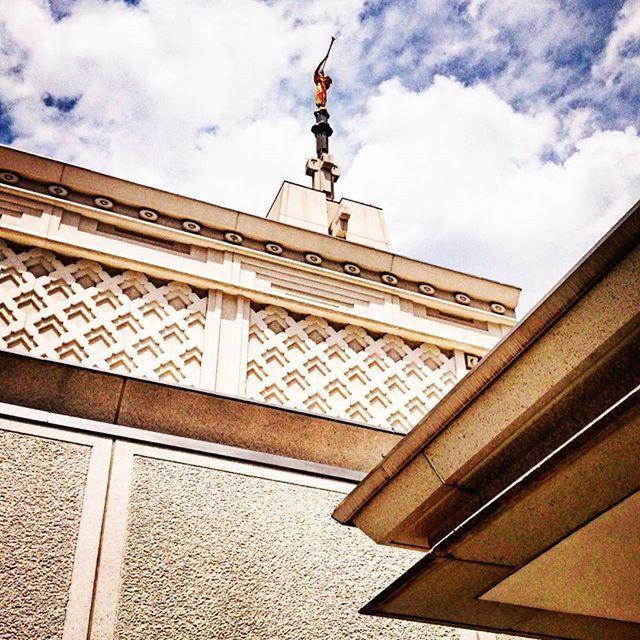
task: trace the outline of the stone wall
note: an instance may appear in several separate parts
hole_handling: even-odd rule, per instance
[[[18,422],[0,417],[0,601],[3,605],[0,620],[0,640],[80,640],[87,636],[111,453],[111,441],[105,438],[69,432],[50,427]]]
[[[0,597],[3,613],[0,617],[0,639],[7,640],[18,638],[61,638],[65,623],[67,603],[83,502],[84,489],[89,465],[90,447],[72,443],[33,437],[9,431],[0,431],[0,448],[2,460],[0,467],[0,574]]]
[[[225,640],[383,638],[390,640],[416,638],[458,640],[457,630],[359,615],[357,609],[416,560],[416,553],[377,546],[354,529],[342,527],[330,518],[331,511],[351,486],[343,482],[199,454],[80,435],[14,421],[0,423],[0,439],[4,456],[1,472],[3,544],[1,594],[5,613],[0,619],[0,639],[29,640],[40,638],[80,638],[105,639],[135,640],[153,638]],[[109,481],[108,499],[104,488]]]

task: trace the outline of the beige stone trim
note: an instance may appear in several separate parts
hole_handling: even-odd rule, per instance
[[[472,507],[481,494],[485,501],[519,475],[523,449],[529,457],[558,441],[581,420],[588,421],[598,395],[616,386],[630,383],[619,371],[635,371],[625,360],[633,360],[638,343],[640,248],[640,206],[639,202],[530,314],[467,375],[360,484],[335,511],[334,518],[343,523],[356,521],[363,528],[367,519],[375,526],[375,538],[386,542],[419,511],[424,515],[428,508],[435,520],[449,527]],[[426,486],[424,478],[435,475],[422,469],[425,459],[438,478]],[[386,501],[402,486],[404,501]],[[563,407],[563,421],[555,422],[552,416]],[[381,513],[387,520],[384,533],[379,529]],[[616,373],[605,378],[609,366]],[[573,396],[579,398],[568,411]],[[431,544],[423,533],[422,544]],[[580,394],[590,389],[584,398]]]
[[[205,324],[203,346],[203,354],[201,366],[199,386],[204,389],[215,389],[216,373],[218,366],[218,352],[220,335],[221,317],[221,303],[222,291],[209,289],[208,294],[207,305],[205,315]]]
[[[218,229],[232,230],[253,237],[257,233],[260,238],[289,245],[294,235],[305,250],[321,250],[327,258],[344,261],[346,255],[368,269],[389,271],[401,277],[421,281],[425,279],[448,290],[465,290],[454,283],[465,283],[477,291],[482,299],[499,298],[511,308],[516,306],[519,292],[517,288],[487,279],[406,258],[351,242],[346,244],[323,233],[318,233],[248,214],[137,184],[93,171],[5,147],[0,147],[3,167],[15,171],[22,177],[46,184],[50,182],[62,182],[71,191],[86,196],[106,196],[123,205],[155,209],[170,218],[195,220],[204,226],[210,226],[213,219]],[[350,202],[352,206],[362,206],[362,203]],[[303,191],[313,191],[302,186]],[[56,180],[51,180],[52,175],[56,175]],[[55,199],[60,203],[68,201]]]
[[[63,640],[85,640],[87,635],[103,514],[104,504],[108,480],[112,443],[111,439],[8,420],[0,417],[0,429],[42,438],[57,440],[91,447],[91,453],[86,480],[82,511],[77,540],[63,634]]]
[[[632,495],[637,500],[640,477],[637,461],[640,444],[640,385],[611,405],[591,423],[585,426],[493,500],[487,503],[447,536],[415,565],[363,608],[363,613],[396,617],[450,625],[463,625],[495,632],[522,634],[533,637],[597,640],[634,640],[640,637],[640,624],[620,615],[626,603],[635,602],[634,561],[633,536],[624,533],[635,525],[631,521],[637,513],[627,502]],[[556,566],[528,581],[520,597],[490,597],[496,587],[518,578],[519,573],[556,554],[559,549],[568,554]],[[591,544],[588,539],[609,517],[619,518],[621,507],[628,510],[606,534],[600,530]],[[579,604],[581,598],[590,605],[588,610]],[[549,601],[549,591],[555,591],[557,597]],[[548,601],[535,598],[543,592]],[[606,551],[596,549],[602,543]],[[615,587],[616,580],[625,586]]]
[[[272,454],[178,436],[102,422],[13,405],[0,402],[0,418],[42,424],[77,432],[93,433],[116,440],[120,439],[156,447],[168,447],[172,449],[225,459],[237,460],[254,465],[288,470],[316,477],[333,478],[349,483],[353,487],[365,474],[361,471]]]
[[[144,272],[147,275],[168,280],[178,280],[200,288],[215,288],[231,295],[244,295],[259,303],[283,306],[294,312],[319,315],[333,322],[344,324],[357,324],[373,332],[397,334],[408,340],[433,343],[444,349],[462,349],[481,356],[496,343],[496,337],[487,332],[461,326],[442,323],[436,319],[420,318],[407,314],[402,317],[395,314],[396,320],[375,314],[378,309],[368,310],[370,316],[327,307],[308,300],[297,300],[289,294],[279,294],[269,289],[257,288],[252,290],[214,278],[206,271],[206,264],[198,274],[175,269],[168,266],[158,266],[166,263],[166,254],[160,254],[152,260],[145,261],[127,256],[127,243],[119,243],[120,253],[115,247],[112,253],[104,253],[107,242],[100,237],[101,250],[79,246],[78,240],[62,242],[22,231],[0,227],[3,236],[12,242],[45,248],[65,255],[97,261],[107,266]],[[421,300],[419,304],[436,308],[455,305],[446,301],[429,301]],[[469,317],[481,317],[484,312],[473,309]],[[326,282],[328,276],[322,273],[322,280]],[[504,318],[510,324],[512,319]]]
[[[245,396],[248,340],[250,316],[250,309],[249,300],[241,296],[233,296],[226,294],[220,294],[216,299],[216,306],[219,310],[219,319],[220,317],[217,359],[217,367],[215,388],[217,392]]]
[[[113,212],[55,198],[7,185],[0,185],[0,193],[53,206],[59,221],[62,210],[79,214],[86,219],[107,224],[153,238],[181,242],[194,247],[213,248],[242,257],[243,264],[256,259],[260,262],[274,265],[276,269],[288,266],[296,270],[316,275],[321,274],[323,279],[345,282],[364,290],[375,291],[413,301],[421,305],[460,316],[510,326],[515,323],[516,319],[441,299],[425,296],[372,281],[328,270],[281,256],[276,257],[241,245],[232,245],[215,239],[157,225],[138,219],[126,217]],[[67,245],[67,250],[74,246],[80,252],[77,240],[77,233],[88,233],[88,229],[79,228],[73,229],[74,239],[70,242],[69,232],[59,225],[49,224],[44,232],[42,224],[29,230],[35,235],[53,242],[61,242]],[[105,251],[114,241],[118,245],[125,244],[128,250],[123,253],[119,250],[111,250],[112,256],[124,260],[134,247],[130,242],[124,243],[113,238],[96,236],[95,229],[88,236],[100,241],[93,251]],[[463,274],[456,274],[451,289],[465,289],[466,279],[477,279]],[[187,255],[181,258],[183,277],[191,274],[193,269]],[[2,223],[7,230],[26,231],[22,222],[14,221],[10,224]],[[487,292],[486,298],[499,297],[499,292]],[[161,264],[161,260],[152,258],[147,261],[151,264]],[[296,230],[291,229],[291,241],[295,244]],[[137,256],[149,249],[138,246]],[[223,276],[218,285],[229,284]],[[215,282],[215,275],[207,274],[208,279]],[[412,261],[402,258],[407,264]],[[166,250],[161,252],[166,257]]]
[[[97,573],[93,607],[89,631],[91,640],[105,640],[112,637],[115,629],[117,604],[126,534],[126,518],[133,470],[132,463],[133,454],[131,450],[133,446],[118,441],[114,446],[112,466],[101,543],[101,551]]]
[[[98,421],[104,425],[104,434],[121,435],[109,426],[132,428],[134,434],[149,433],[148,437],[185,439],[187,448],[207,447],[201,451],[211,452],[208,447],[218,445],[232,448],[226,455],[246,457],[254,455],[271,457],[265,463],[301,469],[306,472],[333,475],[335,470],[348,470],[350,479],[361,479],[361,472],[368,470],[401,439],[400,435],[387,430],[305,411],[293,410],[233,396],[129,377],[119,374],[42,359],[0,349],[0,368],[4,373],[0,387],[0,402],[43,411],[43,421],[48,422],[48,412]],[[173,446],[167,439],[163,444]]]

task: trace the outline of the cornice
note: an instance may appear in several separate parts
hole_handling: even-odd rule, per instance
[[[411,340],[431,341],[445,348],[464,349],[480,356],[496,339],[485,330],[462,322],[477,321],[509,326],[514,323],[513,319],[475,308],[428,296],[424,296],[395,287],[357,277],[239,245],[187,232],[183,230],[157,226],[147,221],[41,194],[37,194],[14,186],[0,185],[0,193],[38,202],[58,210],[72,212],[84,217],[153,239],[161,239],[223,252],[232,260],[237,259],[271,265],[277,270],[288,268],[330,281],[357,288],[365,294],[388,298],[403,299],[448,315],[451,319],[437,317],[429,318],[420,330],[404,327],[402,322],[394,324],[379,318],[365,318],[357,313],[350,313],[343,308],[334,309],[308,298],[297,299],[230,280],[215,273],[196,274],[164,264],[158,259],[146,261],[134,260],[124,255],[106,251],[99,246],[85,246],[80,239],[62,240],[49,231],[45,238],[28,229],[13,230],[3,227],[3,235],[14,242],[32,244],[123,268],[136,269],[164,278],[181,280],[202,288],[218,289],[236,295],[243,295],[259,303],[280,305],[302,313],[315,313],[342,323],[365,324],[375,331],[393,333],[399,331]],[[456,326],[454,333],[464,332],[465,338],[457,340],[443,337],[447,324]],[[428,331],[429,321],[438,323],[443,331]],[[127,240],[113,237],[123,243]]]
[[[586,415],[616,396],[614,391],[628,392],[630,387],[639,383],[636,367],[639,338],[637,273],[640,262],[640,205],[639,201],[627,213],[523,320],[484,357],[481,362],[450,391],[353,491],[334,511],[334,518],[344,524],[352,523],[379,498],[383,502],[392,493],[391,486],[401,487],[403,495],[417,497],[410,484],[399,480],[401,475],[420,467],[432,469],[438,488],[432,496],[440,517],[453,527],[460,523],[449,516],[455,509],[462,513],[481,491],[484,500],[517,478],[520,460],[533,463],[535,455],[542,457],[559,445],[558,439],[594,418]],[[445,497],[451,500],[446,514],[442,507]],[[574,390],[577,402],[569,405]],[[418,480],[425,487],[424,475]],[[489,469],[483,476],[479,469]]]
[[[13,188],[19,188],[35,197],[55,196],[60,206],[83,205],[89,210],[102,210],[118,216],[122,221],[146,219],[149,226],[144,228],[148,234],[152,228],[179,230],[186,227],[192,236],[222,241],[235,233],[238,244],[263,254],[268,252],[266,244],[282,247],[281,259],[290,259],[304,266],[306,254],[313,253],[322,259],[325,272],[355,274],[354,266],[359,269],[358,280],[370,284],[382,284],[386,290],[417,294],[421,300],[428,298],[457,303],[457,310],[464,306],[491,313],[491,302],[498,304],[499,313],[492,313],[500,323],[509,325],[508,318],[513,317],[519,294],[519,288],[407,258],[402,256],[306,230],[300,229],[275,221],[202,202],[9,148],[0,147],[0,182]],[[428,296],[420,289],[420,285],[430,286],[433,290]]]

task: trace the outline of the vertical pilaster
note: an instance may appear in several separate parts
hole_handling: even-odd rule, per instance
[[[209,290],[208,295],[205,317],[205,324],[203,346],[203,354],[199,384],[200,388],[210,390],[214,390],[216,385],[216,374],[218,363],[218,348],[220,332],[222,297],[222,292],[215,290]]]
[[[464,353],[462,350],[454,350],[454,357],[456,373],[457,380],[461,380],[466,374],[467,370]]]
[[[505,333],[503,329],[505,328],[504,326],[496,323],[488,322],[488,332],[492,335],[501,338]]]
[[[220,311],[219,334],[218,334],[215,390],[224,393],[236,396],[243,396],[245,392],[249,325],[250,319],[250,304],[247,298],[220,293],[219,305]]]

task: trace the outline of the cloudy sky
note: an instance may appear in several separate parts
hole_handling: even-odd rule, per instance
[[[328,98],[334,132],[331,148],[343,168],[337,194],[384,207],[395,252],[519,285],[524,289],[521,314],[537,301],[640,196],[640,0],[77,0],[0,0],[0,142],[263,216],[283,179],[306,183],[304,163],[314,150],[312,72],[333,34],[338,38],[326,71],[335,79]]]

